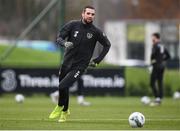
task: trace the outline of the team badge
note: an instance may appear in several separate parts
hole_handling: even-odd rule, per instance
[[[93,34],[89,33],[87,33],[87,38],[90,39],[92,38]]]
[[[77,36],[79,32],[80,31],[75,31],[74,33],[74,37],[78,37]]]

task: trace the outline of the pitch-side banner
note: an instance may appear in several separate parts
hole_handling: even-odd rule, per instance
[[[38,92],[46,93],[50,93],[58,89],[58,82],[59,84],[58,75],[59,70],[57,69],[29,69],[7,68],[1,68],[0,71],[0,93],[14,92],[21,93],[40,93]],[[120,68],[116,69],[88,69],[86,73],[81,76],[77,83],[73,84],[69,91],[75,93],[79,89],[77,88],[81,86],[83,90],[84,94],[90,95],[119,94],[119,95],[124,93],[125,84],[124,69],[125,68]]]
[[[119,95],[124,93],[125,84],[124,69],[125,68],[120,68],[116,69],[91,69],[87,70],[87,72],[81,77],[82,81],[82,85],[84,88],[84,94],[89,95],[87,94],[97,95],[101,94],[102,95],[111,94],[115,95],[113,94]]]

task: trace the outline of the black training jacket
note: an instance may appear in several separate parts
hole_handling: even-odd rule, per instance
[[[67,41],[69,41],[73,43],[73,48],[71,49],[67,49],[65,50],[64,59],[62,66],[70,69],[83,69],[87,68],[88,65],[93,54],[94,49],[97,41],[103,46],[103,49],[99,56],[96,59],[92,60],[96,63],[100,63],[100,62],[105,56],[108,52],[110,47],[110,43],[108,39],[104,33],[92,24],[85,24],[80,20],[76,20],[72,21],[68,22],[70,23],[65,24],[59,32],[56,41],[56,43],[61,44],[59,45],[64,46],[64,42]]]
[[[170,59],[170,57],[169,53],[165,47],[160,43],[156,43],[158,44],[153,45],[151,57],[151,62],[153,66],[153,67],[158,68],[164,68],[165,64],[165,61],[169,59]]]

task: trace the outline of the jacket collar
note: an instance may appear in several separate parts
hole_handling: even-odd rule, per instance
[[[88,23],[84,23],[82,19],[80,20],[82,25],[84,26],[82,27],[87,27],[87,28],[92,26],[92,23],[86,24]]]

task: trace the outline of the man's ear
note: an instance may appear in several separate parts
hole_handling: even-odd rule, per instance
[[[84,16],[84,12],[83,11],[81,15],[83,19]]]

